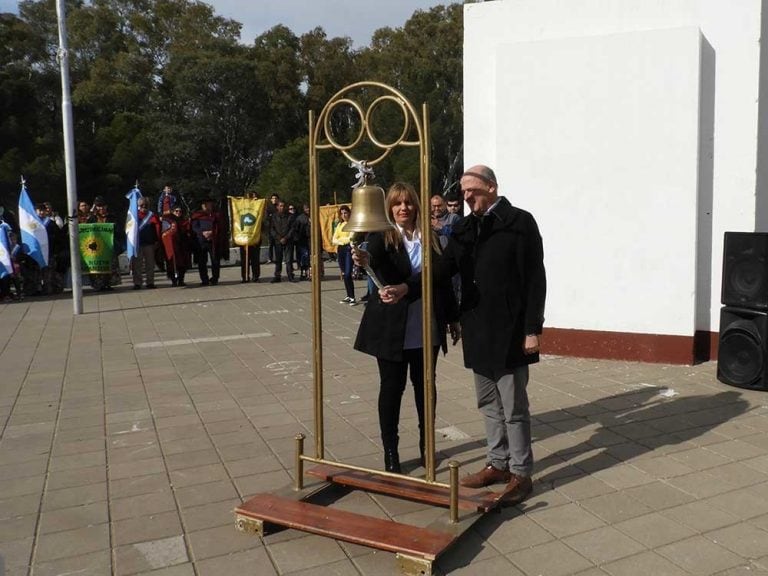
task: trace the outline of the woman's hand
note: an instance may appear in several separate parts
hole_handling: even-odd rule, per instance
[[[406,283],[395,285],[388,285],[379,291],[379,296],[381,301],[386,304],[394,304],[398,302],[408,294],[408,287]]]
[[[449,331],[452,341],[452,345],[456,345],[461,338],[461,326],[459,322],[451,322],[448,326]]]
[[[369,265],[369,253],[362,249],[353,246],[351,253],[354,264],[363,268]]]

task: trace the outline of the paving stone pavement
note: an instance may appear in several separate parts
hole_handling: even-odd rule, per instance
[[[261,540],[235,531],[232,509],[251,495],[279,489],[293,481],[294,435],[304,432],[312,444],[311,321],[309,283],[240,284],[238,270],[225,267],[220,285],[133,291],[129,283],[108,294],[84,291],[84,314],[74,318],[70,296],[0,305],[0,576],[105,575],[385,575],[398,573],[393,555],[287,529]],[[436,562],[437,574],[629,576],[729,576],[768,575],[768,395],[727,387],[716,380],[713,362],[692,367],[548,357],[533,369],[530,388],[537,462],[534,495],[521,506],[484,516]],[[341,306],[342,284],[334,277],[323,282],[323,315],[326,451],[329,458],[376,468],[382,466],[376,412],[377,379],[374,360],[351,349],[362,307]],[[437,448],[440,480],[447,479],[447,459],[457,458],[467,472],[483,465],[483,426],[474,405],[474,391],[458,347],[438,361]],[[423,526],[445,510],[354,491],[335,504],[342,508]],[[416,417],[410,389],[403,403],[401,454],[407,471],[418,476]]]

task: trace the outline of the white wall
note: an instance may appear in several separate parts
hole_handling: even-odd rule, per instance
[[[549,283],[546,325],[551,327],[683,335],[692,335],[694,329],[718,330],[723,231],[755,229],[760,30],[761,0],[500,0],[465,5],[464,77],[465,95],[465,166],[484,162],[498,171],[500,190],[515,204],[532,210],[542,229]]]

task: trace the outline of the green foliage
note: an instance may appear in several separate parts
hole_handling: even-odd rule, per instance
[[[355,82],[374,79],[400,89],[414,105],[429,104],[431,128],[432,188],[441,190],[461,172],[462,112],[462,6],[454,5],[416,12],[402,29],[383,28],[374,34],[370,47],[354,51],[349,38],[329,38],[320,27],[298,37],[285,26],[277,26],[244,44],[239,43],[240,23],[218,16],[207,3],[190,0],[66,0],[75,139],[78,196],[89,199],[102,194],[117,211],[126,204],[124,196],[137,179],[143,191],[151,195],[169,181],[192,202],[205,193],[220,197],[254,191],[265,197],[274,192],[298,204],[308,200],[308,109],[318,113],[337,91]],[[0,201],[13,205],[17,199],[20,174],[25,176],[36,201],[50,200],[63,212],[65,197],[57,24],[54,0],[22,0],[18,15],[0,14]],[[349,200],[355,172],[338,151],[319,151],[319,195],[322,203]],[[394,153],[376,168],[378,183],[385,187],[396,178],[418,183],[418,153],[410,149]],[[398,138],[398,108],[382,105],[373,120],[381,139]],[[344,112],[333,117],[333,129],[343,138],[353,138],[359,128],[354,117]]]

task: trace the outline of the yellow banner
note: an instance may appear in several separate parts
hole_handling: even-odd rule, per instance
[[[329,253],[335,253],[337,247],[332,244],[333,233],[335,226],[338,222],[338,209],[340,205],[334,204],[336,205],[330,205],[320,206],[320,221],[323,251],[324,250]]]
[[[264,219],[266,203],[264,199],[254,199],[242,197],[234,197],[230,196],[231,216],[231,222],[232,238],[235,245],[242,246],[252,246],[260,243],[262,234],[262,226]]]

